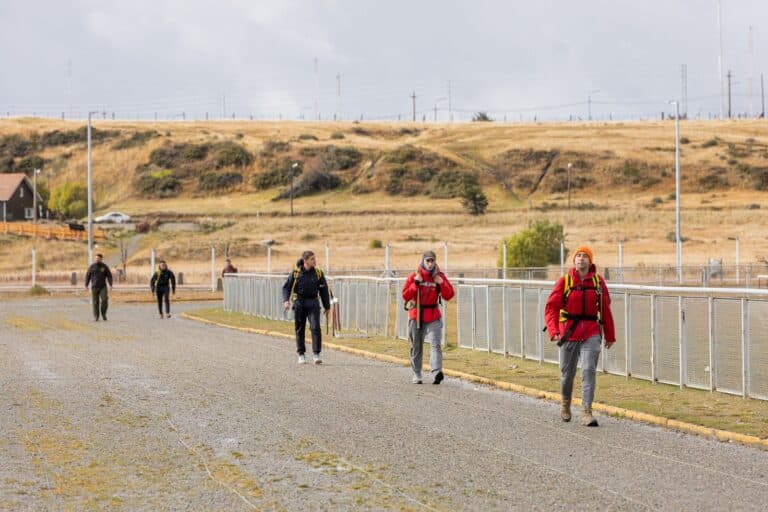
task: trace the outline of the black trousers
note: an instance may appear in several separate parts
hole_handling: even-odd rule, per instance
[[[162,307],[163,301],[165,304],[165,310],[168,315],[170,312],[170,289],[165,287],[161,288],[157,288],[156,291],[157,301],[159,313],[162,315],[163,311]]]
[[[108,294],[107,285],[99,289],[92,288],[92,302],[93,314],[95,319],[99,319],[99,316],[105,317],[108,307]]]
[[[294,303],[295,323],[296,345],[298,354],[304,354],[306,350],[305,341],[305,331],[307,319],[309,320],[311,336],[312,336],[312,348],[313,354],[320,354],[322,346],[322,333],[320,321],[320,306],[317,300],[312,300],[308,301],[298,301]]]

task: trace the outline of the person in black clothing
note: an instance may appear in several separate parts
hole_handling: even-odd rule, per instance
[[[164,318],[162,306],[163,302],[165,303],[165,318],[170,318],[170,301],[169,296],[171,292],[175,295],[176,282],[174,273],[169,269],[165,260],[161,260],[158,268],[151,278],[150,286],[152,293],[156,294],[159,313],[162,320]]]
[[[104,321],[107,321],[108,298],[107,283],[111,291],[114,279],[108,266],[102,262],[103,258],[103,254],[95,254],[94,261],[88,268],[85,279],[85,286],[86,290],[91,284],[92,302],[94,321],[98,321],[100,314]]]
[[[307,320],[309,320],[312,342],[313,357],[314,364],[321,364],[322,334],[320,320],[320,308],[321,302],[327,316],[330,309],[330,303],[328,285],[322,271],[316,267],[316,257],[312,251],[305,251],[297,262],[296,268],[288,277],[282,289],[282,297],[285,310],[293,307],[295,319],[295,326],[296,342],[299,364],[306,364],[305,329]]]

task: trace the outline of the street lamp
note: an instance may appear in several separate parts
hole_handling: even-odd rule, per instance
[[[589,92],[588,97],[588,120],[592,121],[591,108],[591,97],[592,95],[600,92],[600,90],[593,90]]]
[[[294,214],[293,204],[294,190],[294,181],[296,170],[298,167],[298,162],[294,162],[291,167],[291,175],[290,198],[290,214],[292,218]]]
[[[87,224],[88,246],[88,261],[87,265],[90,265],[93,259],[93,211],[92,188],[92,168],[91,145],[91,121],[92,115],[100,113],[98,111],[88,111],[87,136],[87,199],[88,219]]]
[[[679,285],[682,281],[682,253],[680,227],[681,220],[680,219],[680,147],[679,124],[679,101],[671,100],[667,103],[675,105],[676,112],[675,119],[675,174],[676,194],[675,206],[676,228],[676,257],[677,279]]]
[[[37,235],[37,222],[38,216],[37,195],[37,189],[36,184],[37,180],[37,176],[42,171],[39,169],[34,169],[33,176],[33,222],[35,225],[35,238]]]

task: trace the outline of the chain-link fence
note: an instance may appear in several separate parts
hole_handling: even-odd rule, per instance
[[[611,303],[618,343],[602,353],[601,369],[609,373],[670,384],[734,394],[768,400],[768,325],[768,290],[711,288],[661,287],[609,284]],[[558,363],[559,353],[544,331],[544,306],[554,283],[550,281],[455,278],[455,319],[445,318],[446,331],[455,327],[455,340],[459,347],[515,356],[549,363]],[[400,293],[405,279],[352,276],[329,279],[334,295],[339,299],[341,330],[407,339],[408,316]],[[280,290],[287,276],[242,274],[226,276],[224,282],[224,309],[279,320],[292,320],[292,315],[282,309]],[[443,306],[444,316],[449,311]]]

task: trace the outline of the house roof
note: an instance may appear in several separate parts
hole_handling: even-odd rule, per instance
[[[9,201],[22,182],[26,180],[29,187],[32,188],[32,185],[24,173],[6,173],[4,174],[0,173],[0,201]]]

